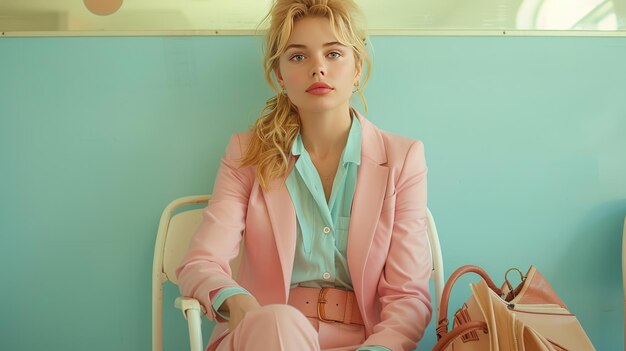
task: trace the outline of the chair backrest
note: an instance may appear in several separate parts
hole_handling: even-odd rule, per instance
[[[153,261],[152,292],[152,319],[153,351],[162,350],[162,314],[163,284],[168,281],[177,285],[178,281],[175,272],[186,252],[191,238],[202,221],[203,213],[203,208],[197,208],[181,211],[185,206],[205,204],[210,200],[210,195],[199,195],[180,198],[173,201],[165,208],[162,214],[158,230]],[[435,316],[437,315],[444,285],[442,255],[436,226],[430,210],[427,210],[427,229],[433,264],[431,278],[434,282],[435,290]],[[236,273],[240,258],[240,256],[231,262],[232,271]]]
[[[427,209],[427,230],[433,266],[431,275],[431,279],[434,281],[435,293],[435,306],[433,315],[438,316],[439,309],[444,286],[444,271],[442,253],[438,234],[434,219],[430,210],[431,209]]]

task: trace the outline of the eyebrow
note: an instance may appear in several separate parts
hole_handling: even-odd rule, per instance
[[[306,49],[307,47],[306,45],[300,44],[291,44],[286,47],[285,50],[286,51],[293,48]],[[335,42],[330,42],[323,44],[323,47],[325,47],[337,45],[345,47],[347,46],[337,41],[333,41]]]

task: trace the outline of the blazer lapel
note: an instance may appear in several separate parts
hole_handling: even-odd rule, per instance
[[[296,236],[296,218],[294,206],[283,178],[274,179],[270,182],[268,190],[263,190],[263,194],[268,211],[270,220],[281,265],[285,292],[284,298],[286,302],[290,285],[295,252]],[[288,175],[292,168],[295,160],[291,156]]]
[[[361,164],[357,173],[357,183],[354,196],[348,238],[347,256],[350,273],[355,293],[359,294],[362,302],[362,289],[366,263],[368,257],[379,218],[386,190],[389,170],[385,165],[387,161],[384,145],[380,131],[364,118],[357,114],[362,126],[362,155]]]

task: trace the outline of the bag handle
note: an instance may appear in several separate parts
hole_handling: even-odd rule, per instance
[[[482,330],[486,335],[488,332],[488,327],[486,323],[482,321],[472,321],[454,328],[451,332],[447,333],[437,342],[432,351],[440,351],[444,350],[453,342],[458,338],[467,333],[473,331],[478,330]]]
[[[449,322],[447,317],[449,300],[451,291],[454,284],[461,276],[467,273],[475,273],[482,277],[482,278],[487,284],[490,289],[500,296],[502,295],[502,290],[496,286],[487,273],[487,272],[480,267],[475,265],[464,265],[454,271],[445,284],[442,296],[438,319],[438,324],[436,330],[438,341],[448,334],[448,326]],[[466,324],[471,324],[471,322]]]

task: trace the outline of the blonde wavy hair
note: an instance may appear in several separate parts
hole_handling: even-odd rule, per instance
[[[283,177],[287,174],[289,156],[292,144],[300,130],[300,120],[297,108],[277,87],[272,77],[273,72],[278,69],[280,56],[284,53],[295,22],[299,19],[308,16],[318,16],[328,18],[333,31],[339,42],[353,49],[355,61],[365,73],[363,81],[358,88],[363,89],[370,77],[371,60],[365,47],[366,33],[364,21],[361,11],[353,0],[276,0],[263,22],[270,21],[266,36],[264,62],[265,79],[277,94],[268,100],[260,116],[251,128],[252,134],[250,143],[241,162],[241,166],[257,166],[256,174],[262,187],[267,190],[270,179]],[[365,105],[365,101],[359,89],[358,91]]]

